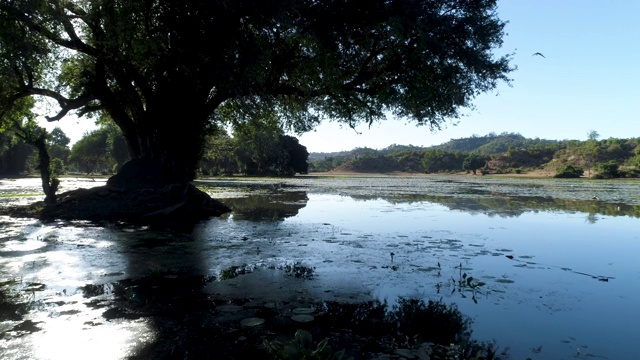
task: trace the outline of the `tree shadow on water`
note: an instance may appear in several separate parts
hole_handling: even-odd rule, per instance
[[[198,359],[221,358],[229,359],[266,358],[297,359],[304,349],[291,347],[291,340],[298,330],[305,330],[316,342],[312,343],[313,349],[327,343],[333,350],[344,350],[346,356],[356,359],[370,359],[386,354],[403,353],[417,355],[425,352],[433,359],[444,359],[454,353],[466,359],[473,355],[480,359],[496,359],[505,357],[497,353],[496,345],[479,343],[471,338],[471,320],[460,312],[455,305],[447,305],[441,302],[402,298],[393,306],[377,301],[352,302],[330,301],[306,301],[286,294],[280,302],[266,302],[259,298],[244,298],[224,299],[203,291],[205,287],[222,280],[187,272],[160,272],[135,279],[126,279],[103,286],[86,285],[81,289],[87,298],[99,298],[106,293],[112,294],[112,301],[107,303],[95,300],[96,306],[104,306],[103,318],[107,321],[145,320],[151,326],[152,340],[143,343],[130,353],[130,359]],[[288,289],[273,289],[285,293]]]
[[[233,216],[233,219],[238,220],[265,221],[280,221],[286,218],[296,216],[299,210],[305,207],[308,200],[307,192],[303,191],[279,191],[254,195],[248,197],[224,199],[225,204],[233,209],[232,213],[225,216]]]

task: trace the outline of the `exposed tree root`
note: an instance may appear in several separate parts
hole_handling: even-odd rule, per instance
[[[190,183],[169,185],[159,189],[137,189],[127,190],[107,185],[88,189],[79,189],[63,193],[58,195],[58,201],[54,204],[47,205],[43,202],[9,208],[2,212],[12,216],[37,218],[44,220],[66,219],[64,220],[121,221],[139,223],[155,223],[167,221],[193,222],[222,215],[232,210],[228,207],[201,191]]]

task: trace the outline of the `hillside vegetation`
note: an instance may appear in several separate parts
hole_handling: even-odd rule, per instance
[[[598,140],[596,132],[586,141],[531,139],[513,133],[491,134],[451,140],[443,144],[426,148],[413,146],[395,145],[379,150],[368,148],[356,148],[350,151],[330,153],[311,153],[309,157],[309,170],[313,172],[347,172],[380,173],[396,172],[425,173],[479,172],[486,174],[525,173],[541,169],[549,171],[559,177],[576,177],[581,176],[597,178],[640,177],[640,138]]]

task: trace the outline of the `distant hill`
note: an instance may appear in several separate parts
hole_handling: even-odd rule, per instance
[[[473,152],[484,155],[492,155],[507,152],[510,148],[517,149],[528,148],[534,146],[541,146],[561,144],[563,141],[539,139],[532,139],[526,138],[520,134],[516,133],[505,133],[498,134],[492,133],[482,136],[474,136],[467,138],[453,139],[440,145],[432,146],[431,148],[449,151],[459,151],[467,153]]]
[[[568,166],[584,170],[586,176],[599,176],[636,177],[640,176],[640,138],[594,140],[581,141],[575,140],[562,140],[530,139],[515,133],[489,134],[482,136],[473,136],[468,138],[454,139],[439,145],[428,147],[394,144],[384,149],[358,148],[348,151],[329,153],[310,153],[309,172],[344,171],[369,173],[402,172],[424,173],[425,172],[461,172],[467,159],[480,157],[485,164],[481,172],[490,174],[513,173],[524,173],[538,169],[544,169],[554,173]]]
[[[350,152],[351,151],[342,151],[338,152],[319,152],[309,153],[308,161],[311,163],[312,162],[324,159],[328,157],[340,157],[349,156]]]

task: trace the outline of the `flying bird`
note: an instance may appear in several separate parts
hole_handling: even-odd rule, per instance
[[[538,52],[535,53],[531,55],[534,56],[540,56],[544,58],[546,58],[542,53]]]

